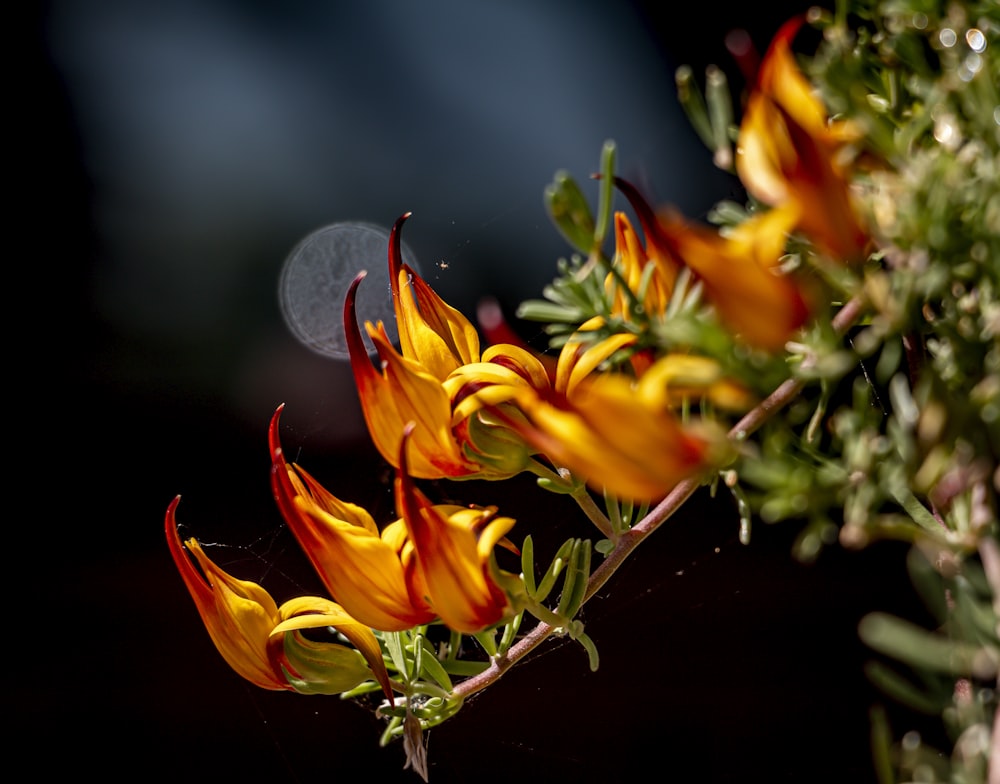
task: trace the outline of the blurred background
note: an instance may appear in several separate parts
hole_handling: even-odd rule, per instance
[[[657,203],[670,202],[699,218],[720,198],[741,196],[736,182],[716,170],[676,105],[673,80],[678,64],[723,66],[738,96],[742,83],[723,42],[730,29],[746,29],[761,52],[781,22],[805,4],[705,3],[667,12],[657,2],[598,0],[273,3],[256,0],[178,0],[162,2],[55,0],[37,5],[26,194],[31,237],[10,290],[52,297],[51,315],[17,327],[13,356],[35,383],[12,418],[28,463],[33,525],[16,535],[27,573],[17,581],[20,598],[45,609],[44,626],[16,632],[31,641],[13,681],[19,739],[48,750],[42,767],[114,780],[295,781],[362,773],[387,781],[414,781],[399,746],[379,750],[380,723],[364,708],[335,699],[259,691],[231,672],[212,647],[163,543],[163,510],[178,492],[183,536],[196,536],[231,573],[263,583],[279,600],[323,590],[281,520],[270,496],[266,425],[277,404],[284,402],[282,438],[287,450],[333,491],[389,517],[391,475],[367,440],[348,366],[300,346],[282,321],[276,287],[285,256],[308,233],[333,221],[354,220],[389,226],[402,212],[413,211],[403,235],[435,290],[469,315],[483,296],[495,297],[509,317],[522,299],[538,296],[567,248],[544,214],[541,192],[558,168],[573,172],[590,194],[604,139],[618,142],[618,170]],[[887,547],[855,555],[832,551],[808,568],[790,558],[793,527],[755,530],[750,547],[740,546],[732,505],[700,496],[642,548],[583,616],[603,658],[596,674],[575,644],[551,644],[429,735],[431,781],[632,781],[651,769],[702,780],[869,781],[867,709],[876,696],[864,679],[856,623],[870,609],[897,611],[909,602],[900,551]],[[518,480],[508,485],[439,485],[440,496],[494,504],[521,521],[515,532],[555,544],[582,529],[573,507]],[[516,325],[526,338],[538,339],[537,327]]]

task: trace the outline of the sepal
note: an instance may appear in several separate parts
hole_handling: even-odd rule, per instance
[[[350,690],[370,678],[371,674],[363,656],[357,650],[335,643],[326,643],[310,640],[297,631],[284,636],[284,652],[290,668],[282,665],[284,675],[297,692],[304,694],[337,694]]]

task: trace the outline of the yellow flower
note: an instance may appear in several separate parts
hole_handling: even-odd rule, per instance
[[[845,166],[840,160],[847,142],[856,140],[860,134],[854,125],[845,121],[829,122],[825,108],[796,64],[790,45],[801,25],[801,18],[795,18],[784,25],[775,37],[760,67],[755,87],[748,100],[738,138],[736,168],[742,182],[751,194],[768,205],[786,207],[794,212],[796,226],[834,258],[849,262],[863,258],[868,236],[853,205]]]
[[[406,444],[415,427],[411,425],[405,430],[400,452],[396,486],[397,512],[405,523],[429,594],[430,603],[440,619],[450,628],[463,633],[474,634],[507,618],[512,612],[512,601],[498,581],[500,576],[494,557],[494,549],[516,522],[512,518],[499,516],[495,507],[469,508],[453,505],[433,505],[414,485],[407,471]]]
[[[165,519],[165,531],[170,552],[216,648],[231,667],[244,678],[265,689],[331,694],[346,691],[373,677],[379,682],[388,699],[392,699],[391,687],[378,642],[371,630],[350,616],[340,605],[320,597],[299,597],[278,607],[268,592],[256,583],[237,579],[218,567],[204,552],[194,538],[182,544],[174,519],[179,496],[169,505]],[[301,629],[332,627],[354,644],[355,650],[339,644],[310,641],[298,634]],[[185,545],[200,567],[200,572],[185,552]]]
[[[648,500],[662,496],[677,482],[724,460],[729,450],[720,429],[709,423],[682,425],[670,410],[684,394],[705,396],[720,407],[736,408],[748,402],[739,385],[722,378],[721,370],[712,360],[669,356],[652,365],[647,373],[657,369],[644,384],[645,374],[637,381],[621,374],[597,373],[601,365],[619,351],[636,344],[637,336],[620,332],[602,340],[588,341],[585,333],[600,326],[598,318],[581,326],[560,352],[553,380],[549,381],[543,365],[528,352],[514,353],[509,346],[487,348],[482,364],[458,369],[445,383],[457,399],[456,416],[473,422],[476,415],[488,417],[494,432],[506,433],[550,460],[556,467],[566,468],[598,490],[605,489],[627,499]]]
[[[272,486],[280,511],[328,590],[350,614],[372,628],[384,631],[399,631],[432,621],[435,615],[426,599],[427,591],[415,561],[412,545],[402,520],[391,524],[380,533],[370,514],[364,508],[339,500],[301,468],[286,462],[278,439],[279,407],[272,419],[269,431],[269,441],[272,459]]]

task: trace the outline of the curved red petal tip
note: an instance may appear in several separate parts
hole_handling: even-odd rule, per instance
[[[273,460],[276,460],[281,454],[281,448],[279,438],[279,424],[280,416],[286,404],[282,403],[277,408],[271,418],[268,429],[268,443],[270,452]]]
[[[792,43],[807,19],[806,14],[799,14],[786,21],[779,29],[772,39],[762,61],[766,64],[781,45],[791,49]],[[761,89],[767,78],[768,67],[757,68],[755,82],[757,89]]]
[[[746,83],[751,84],[755,83],[760,62],[759,54],[754,45],[750,35],[745,29],[736,28],[729,31],[726,35],[724,41],[727,50],[736,63]]]
[[[175,516],[176,509],[179,503],[181,497],[178,493],[172,500],[168,506],[165,516],[165,533],[172,551],[180,545],[180,541]]]
[[[503,344],[510,344],[524,348],[525,344],[510,326],[505,317],[499,302],[494,297],[483,297],[477,304],[476,314],[479,325],[490,345]]]
[[[779,29],[775,35],[771,45],[779,41],[790,44],[808,18],[806,14],[798,14],[787,20]]]
[[[296,493],[289,476],[289,468],[284,456],[279,437],[279,420],[285,404],[281,404],[273,415],[268,430],[268,442],[272,462],[271,471],[271,482],[272,494],[278,506],[280,512],[287,522],[295,519],[296,511],[294,501]]]
[[[408,484],[410,478],[408,472],[407,449],[409,439],[416,427],[416,423],[411,420],[404,426],[402,435],[399,446],[398,466],[398,474],[400,481]]]
[[[165,515],[165,530],[168,547],[175,565],[196,603],[201,602],[206,604],[211,601],[212,588],[188,556],[179,534],[175,517],[175,512],[180,500],[179,494],[170,503]]]
[[[176,552],[180,549],[181,544],[176,522],[175,515],[176,509],[179,503],[181,496],[177,495],[172,500],[168,506],[165,516],[165,533],[171,550],[176,556]]]
[[[399,293],[398,277],[402,266],[401,247],[401,232],[402,226],[413,213],[408,211],[398,218],[391,229],[388,253],[390,288],[391,292],[394,297],[398,297]]]
[[[361,271],[353,280],[345,297],[344,310],[344,330],[352,366],[355,367],[355,363],[360,361],[360,357],[367,357],[368,353],[361,336],[356,313],[356,299],[358,286],[368,273]]]
[[[636,214],[648,242],[660,238],[656,218],[652,208],[636,187],[622,177],[614,176],[614,184],[626,197]]]

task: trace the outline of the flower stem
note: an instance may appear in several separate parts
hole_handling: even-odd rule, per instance
[[[581,487],[579,491],[571,495],[588,518],[598,529],[605,537],[616,543],[619,537],[607,516],[602,512],[585,487]]]

